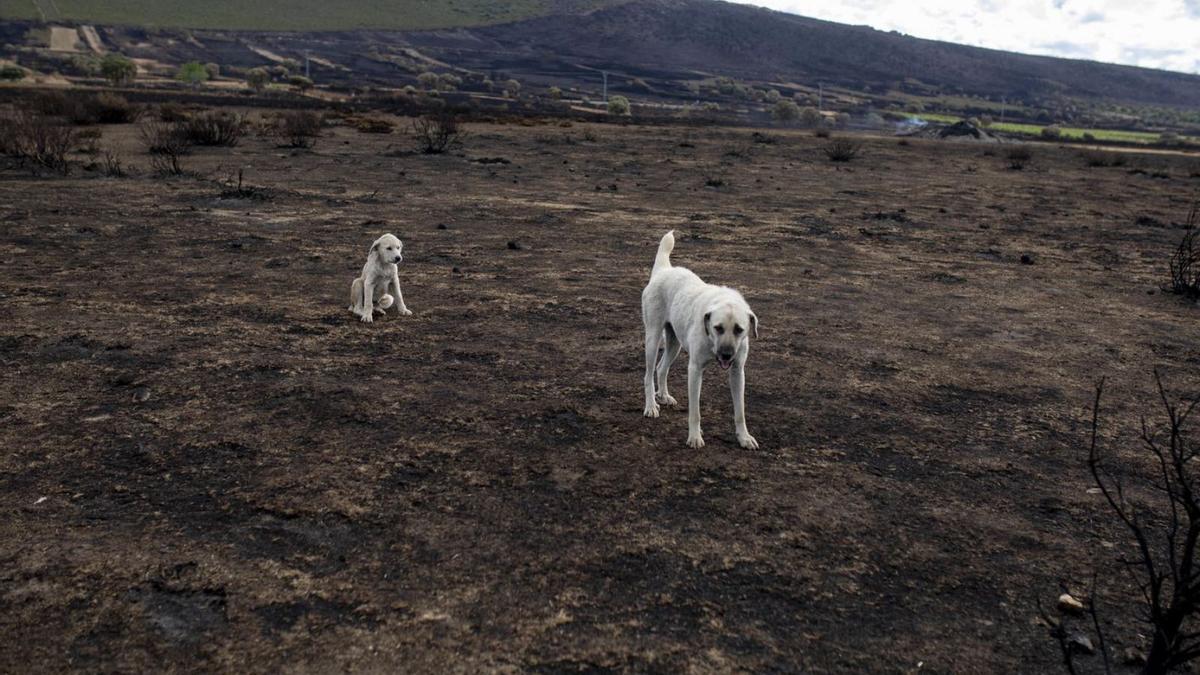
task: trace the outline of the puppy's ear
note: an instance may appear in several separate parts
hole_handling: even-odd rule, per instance
[[[376,240],[369,249],[368,253],[368,257],[377,255],[380,243],[380,241]]]
[[[712,312],[706,312],[703,317],[703,326],[705,334],[708,335],[710,332],[710,324],[711,316]]]
[[[751,331],[755,339],[759,339],[759,331],[758,333],[759,323],[757,317],[752,310],[751,312],[750,310],[749,315],[751,326]]]

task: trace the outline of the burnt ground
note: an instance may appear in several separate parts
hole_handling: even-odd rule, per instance
[[[0,633],[0,670],[446,671],[805,671],[1055,672],[1058,649],[1035,623],[1035,598],[1052,604],[1063,584],[1079,593],[1097,569],[1113,648],[1137,645],[1130,584],[1113,562],[1127,542],[1090,488],[1082,460],[1093,381],[1108,376],[1104,431],[1124,467],[1146,467],[1133,439],[1138,415],[1153,413],[1151,368],[1182,393],[1200,381],[1200,308],[1155,291],[1196,186],[1196,158],[1130,154],[1127,167],[1088,168],[1077,150],[1038,145],[1025,171],[1007,170],[1002,146],[866,138],[863,156],[844,166],[827,161],[810,134],[775,134],[776,144],[751,143],[750,130],[476,125],[455,156],[411,155],[407,138],[334,129],[311,151],[292,151],[255,137],[232,149],[200,149],[184,163],[199,175],[167,180],[150,176],[133,127],[104,128],[105,140],[143,170],[132,178],[36,177],[12,167],[0,174]],[[705,449],[686,449],[686,410],[642,418],[639,294],[662,232],[678,230],[674,263],[742,289],[763,322],[748,365],[748,419],[761,451],[736,447],[727,388],[713,367],[703,394]],[[405,239],[404,291],[414,316],[360,324],[345,310],[347,290],[373,238],[388,230]],[[260,196],[225,195],[218,181],[239,166]],[[674,368],[671,388],[685,393],[686,368]]]

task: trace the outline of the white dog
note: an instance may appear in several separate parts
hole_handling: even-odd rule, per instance
[[[659,404],[674,405],[677,401],[668,393],[667,380],[669,368],[682,348],[688,352],[688,447],[701,448],[704,444],[701,433],[699,400],[703,369],[714,359],[723,370],[730,370],[730,388],[733,401],[736,438],[742,448],[757,449],[759,444],[747,431],[744,406],[744,365],[748,355],[750,333],[758,338],[758,320],[740,293],[733,289],[707,284],[688,269],[672,266],[669,257],[674,245],[673,230],[661,239],[649,281],[642,294],[642,310],[645,328],[645,350],[646,368],[644,382],[645,403],[644,416],[654,418],[659,416]],[[664,349],[661,359],[656,358],[661,345]]]
[[[403,245],[399,239],[391,234],[385,234],[376,240],[372,245],[361,275],[352,282],[350,296],[351,302],[349,310],[360,317],[363,322],[372,322],[376,301],[381,314],[394,303],[398,303],[398,312],[402,315],[412,315],[411,311],[406,307],[399,284],[397,263],[403,260],[401,252]],[[395,298],[387,292],[389,284],[394,286]]]

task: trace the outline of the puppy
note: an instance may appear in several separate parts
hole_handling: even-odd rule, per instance
[[[758,338],[758,320],[740,293],[733,289],[707,284],[688,269],[672,266],[669,257],[674,245],[673,230],[661,238],[649,282],[642,293],[642,310],[645,329],[645,351],[646,367],[644,381],[645,404],[644,416],[654,418],[659,416],[659,404],[673,405],[677,402],[668,392],[667,384],[669,368],[682,349],[688,352],[688,447],[703,448],[699,401],[703,369],[714,359],[722,369],[730,371],[729,380],[733,402],[735,431],[740,447],[757,450],[759,444],[747,430],[744,405],[744,365],[748,355],[750,333]],[[661,345],[664,349],[661,359],[656,358]]]
[[[401,253],[403,244],[399,239],[391,234],[385,234],[377,239],[372,245],[361,275],[352,282],[350,297],[351,302],[349,310],[360,317],[363,322],[372,322],[377,303],[381,315],[396,302],[398,305],[398,313],[402,315],[412,315],[411,311],[406,307],[399,284],[397,263],[403,260]],[[394,286],[395,297],[387,293],[389,284]]]

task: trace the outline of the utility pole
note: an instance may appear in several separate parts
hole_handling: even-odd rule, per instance
[[[608,87],[608,75],[607,71],[602,71],[603,77],[603,99],[606,105],[608,101],[608,95],[607,91]]]
[[[819,92],[818,107],[818,111],[823,111],[823,83],[818,83]]]

